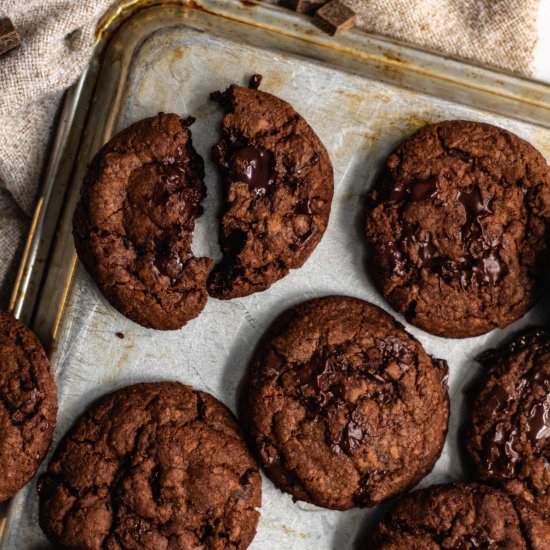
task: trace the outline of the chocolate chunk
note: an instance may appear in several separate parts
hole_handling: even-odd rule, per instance
[[[345,5],[339,0],[332,0],[316,11],[313,21],[321,30],[331,35],[339,34],[350,29],[355,25],[356,19],[356,15],[354,11]]]
[[[0,18],[0,55],[1,55],[17,47],[21,44],[21,40],[20,36],[9,18]]]
[[[261,196],[266,194],[269,188],[273,183],[273,167],[273,156],[271,152],[261,148],[248,146],[237,150],[230,159],[230,171],[235,181],[242,181],[247,183],[256,196]]]

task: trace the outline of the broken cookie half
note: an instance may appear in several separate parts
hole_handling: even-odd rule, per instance
[[[181,120],[177,114],[162,114],[136,122],[111,139],[96,155],[89,168],[73,220],[73,230],[78,256],[110,303],[128,318],[148,328],[167,330],[178,329],[200,313],[207,300],[206,281],[211,265],[211,259],[194,257],[191,250],[192,235],[196,219],[202,214],[201,203],[206,194],[203,161],[193,148],[189,126],[194,119]]]
[[[303,118],[286,102],[272,95],[256,89],[258,79],[252,79],[250,88],[232,85],[224,92],[215,92],[211,95],[226,111],[222,121],[222,138],[213,147],[213,158],[221,171],[224,184],[225,203],[220,219],[220,244],[224,259],[211,271],[207,285],[209,294],[222,300],[245,296],[267,289],[293,269],[301,267],[318,244],[327,226],[333,193],[333,170],[327,151],[316,134]]]

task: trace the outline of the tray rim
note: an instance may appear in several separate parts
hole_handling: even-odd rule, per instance
[[[355,30],[337,39],[325,35],[311,27],[310,21],[275,5],[255,0],[194,0],[174,1],[129,0],[98,32],[98,43],[91,62],[79,81],[70,88],[66,95],[52,148],[50,152],[40,192],[9,305],[9,311],[35,329],[50,352],[54,364],[56,337],[77,262],[71,231],[67,231],[82,174],[97,145],[101,146],[112,134],[127,84],[126,78],[133,58],[140,45],[168,22],[170,12],[200,14],[275,32],[276,28],[254,23],[258,11],[274,13],[291,24],[290,30],[279,33],[282,39],[299,39],[309,44],[386,66],[398,71],[412,71],[424,76],[462,85],[475,91],[501,97],[548,111],[548,123],[541,125],[550,129],[550,84],[441,54],[373,33]],[[105,118],[93,134],[83,131],[96,123],[90,120],[94,114],[93,104],[98,94],[99,85],[115,75],[119,78],[112,81],[109,92],[110,101],[103,108]],[[52,269],[64,272],[54,296],[44,305],[43,298]],[[469,71],[468,77],[461,82],[448,78],[442,69],[448,63],[450,68]],[[408,63],[402,53],[418,54],[427,65],[435,64],[436,70]],[[0,545],[1,549],[11,509],[9,502],[4,517],[0,507]],[[127,50],[119,45],[131,35],[130,24],[141,29],[130,41],[131,45]],[[510,82],[517,93],[497,94],[496,88]],[[365,51],[352,43],[354,38],[359,43],[380,52]],[[141,23],[151,17],[159,19],[150,28]],[[533,93],[532,97],[521,97],[522,91]],[[56,256],[61,250],[60,263],[56,265]],[[182,19],[170,25],[187,24]],[[56,214],[48,225],[51,212]],[[538,123],[527,120],[532,126]]]

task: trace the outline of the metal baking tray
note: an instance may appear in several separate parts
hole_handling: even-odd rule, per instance
[[[355,30],[338,38],[327,38],[307,20],[275,6],[248,1],[192,0],[182,5],[167,4],[144,8],[137,2],[117,30],[102,35],[96,55],[79,83],[68,93],[11,304],[13,313],[31,325],[49,349],[59,388],[59,410],[54,446],[74,421],[95,398],[125,385],[144,380],[175,379],[210,392],[236,412],[238,389],[254,347],[272,320],[289,305],[318,296],[339,293],[360,297],[391,311],[365,274],[366,252],[362,231],[364,195],[382,161],[398,142],[424,124],[443,119],[473,119],[504,126],[531,142],[548,158],[550,151],[550,88],[543,84],[472,65]],[[194,253],[219,259],[216,213],[221,203],[219,179],[208,150],[217,139],[222,112],[207,96],[233,82],[245,84],[252,73],[264,74],[262,89],[288,101],[305,117],[326,145],[334,165],[335,193],[328,231],[307,263],[265,292],[227,302],[210,299],[203,313],[179,332],[158,332],[145,329],[124,318],[108,304],[76,260],[71,233],[71,219],[83,174],[91,157],[112,134],[133,122],[161,111],[194,116],[193,141],[206,162],[207,200],[193,240]],[[325,510],[302,502],[295,503],[264,477],[261,516],[253,550],[289,549],[351,549],[387,506],[343,512]],[[432,473],[420,485],[464,478],[465,473],[460,462],[457,433],[464,410],[464,389],[479,372],[474,357],[482,350],[495,345],[523,325],[546,320],[542,304],[512,326],[477,338],[450,340],[434,337],[405,324],[429,352],[450,362],[451,421],[445,448]],[[36,484],[34,479],[8,504],[0,548],[40,550],[49,547],[38,526]]]

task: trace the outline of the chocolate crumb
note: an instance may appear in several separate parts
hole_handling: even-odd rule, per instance
[[[117,332],[116,335],[119,339],[124,339],[125,337],[125,335],[121,332]]]
[[[331,0],[317,11],[313,19],[314,24],[322,30],[332,36],[343,32],[350,29],[355,25],[356,19],[356,15],[354,11],[346,6],[339,0]]]
[[[250,77],[248,87],[250,89],[258,89],[260,86],[263,78],[262,75],[258,74],[254,74]]]

